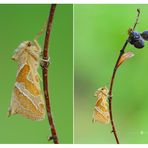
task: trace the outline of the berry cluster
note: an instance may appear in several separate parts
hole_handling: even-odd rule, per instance
[[[134,45],[135,48],[143,48],[144,46],[144,40],[148,41],[148,31],[144,31],[143,33],[133,32],[130,34],[130,36],[129,40],[130,44]]]

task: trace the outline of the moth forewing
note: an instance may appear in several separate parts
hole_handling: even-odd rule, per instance
[[[107,115],[102,115],[102,113],[98,112],[99,111],[94,109],[93,116],[93,121],[94,123],[97,122],[105,124],[107,124],[111,121],[110,120],[108,113]]]
[[[95,122],[98,121],[98,122],[106,124],[110,122],[110,117],[108,109],[108,104],[107,99],[108,95],[108,91],[107,87],[103,87],[99,88],[96,92],[95,95],[97,98],[97,100],[94,108],[93,115],[93,120],[91,121]]]
[[[13,59],[18,62],[18,68],[17,73],[16,80],[12,94],[11,104],[10,107],[9,111],[9,115],[18,114],[20,114],[30,119],[36,120],[40,120],[44,119],[45,113],[45,105],[43,97],[40,86],[40,81],[38,72],[38,68],[40,60],[40,54],[41,50],[37,42],[38,41],[33,42],[29,41],[22,42],[15,52],[14,56],[13,54]]]

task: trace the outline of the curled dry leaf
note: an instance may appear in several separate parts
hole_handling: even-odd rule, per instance
[[[118,62],[117,67],[118,67],[126,60],[134,56],[134,53],[132,52],[127,52],[123,54]]]

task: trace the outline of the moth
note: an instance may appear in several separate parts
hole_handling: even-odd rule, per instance
[[[93,120],[91,121],[95,122],[98,121],[98,122],[106,124],[110,122],[110,117],[108,108],[108,104],[107,100],[108,96],[108,91],[107,87],[102,87],[98,89],[95,94],[95,97],[97,97],[97,100],[94,108],[93,115]]]
[[[44,119],[45,113],[45,104],[40,86],[40,78],[38,72],[38,68],[40,63],[40,59],[41,49],[37,41],[35,40],[33,41],[25,41],[21,43],[15,51],[14,56],[13,54],[12,59],[18,63],[18,68],[16,76],[16,79],[12,93],[11,104],[9,108],[9,115],[20,114],[25,117],[34,120],[40,120]]]

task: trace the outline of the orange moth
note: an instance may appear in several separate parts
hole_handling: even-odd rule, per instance
[[[15,84],[14,87],[12,94],[11,104],[9,110],[9,115],[20,114],[27,118],[34,120],[40,120],[44,119],[45,113],[45,105],[43,97],[40,86],[40,82],[39,75],[37,70],[40,63],[40,59],[41,49],[39,45],[35,39],[33,42],[29,41],[25,41],[21,43],[17,49],[16,49],[14,54],[11,58],[18,63],[18,67]]]
[[[98,122],[106,124],[110,122],[110,117],[108,109],[108,104],[107,100],[108,96],[108,89],[106,87],[102,87],[98,89],[95,94],[95,97],[97,97],[97,99],[94,109],[93,116],[93,120],[91,121],[95,122],[98,121]]]

